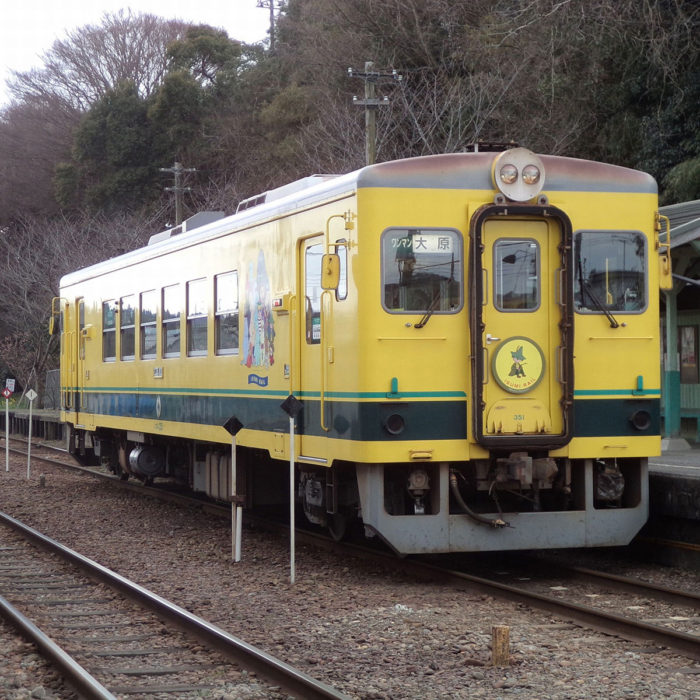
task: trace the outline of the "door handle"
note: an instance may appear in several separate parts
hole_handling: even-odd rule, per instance
[[[489,333],[487,333],[486,336],[486,343],[489,344],[492,342],[496,342],[501,340],[501,338],[493,336]]]

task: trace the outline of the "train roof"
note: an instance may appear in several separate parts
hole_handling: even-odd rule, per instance
[[[339,176],[311,176],[272,191],[273,197],[257,195],[246,200],[247,207],[232,215],[219,218],[196,228],[184,226],[181,233],[172,229],[154,235],[149,245],[66,275],[60,280],[63,287],[181,248],[189,246],[327,201],[341,199],[367,188],[410,188],[494,191],[490,166],[499,154],[492,152],[478,152],[422,156],[376,164]],[[541,155],[546,177],[543,192],[576,191],[657,194],[656,180],[644,172],[614,165],[559,156]]]

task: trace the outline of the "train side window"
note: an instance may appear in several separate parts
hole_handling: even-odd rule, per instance
[[[141,293],[140,298],[139,321],[140,329],[140,339],[139,343],[140,351],[140,358],[145,359],[156,358],[156,344],[157,328],[156,324],[157,302],[157,293],[154,289],[146,292]]]
[[[136,299],[134,294],[121,298],[119,318],[120,322],[120,358],[123,360],[133,360],[135,357],[135,307]]]
[[[390,228],[382,233],[382,273],[383,305],[386,310],[393,313],[415,313],[448,314],[457,313],[462,307],[463,256],[461,235],[455,230],[423,228]]]
[[[321,244],[307,246],[305,253],[305,334],[307,344],[321,344],[321,297],[323,290],[321,286],[322,262],[325,247]]]
[[[576,311],[580,313],[593,313],[618,312],[641,313],[647,306],[647,288],[646,237],[639,231],[579,231],[574,234],[574,302]]]
[[[207,292],[207,280],[202,278],[187,282],[187,355],[192,356],[201,356],[207,354],[207,331],[208,315]]]
[[[215,275],[215,297],[216,301],[215,314],[215,342],[216,354],[238,354],[239,340],[238,273],[234,271]]]
[[[539,308],[540,302],[540,292],[539,273],[540,259],[538,242],[530,239],[518,239],[504,238],[496,241],[493,248],[494,286],[493,298],[495,307],[502,311],[533,311]]]
[[[116,361],[116,331],[117,305],[116,300],[109,300],[102,303],[102,347],[103,361]]]
[[[179,357],[181,352],[181,337],[180,320],[181,308],[180,285],[176,284],[162,288],[162,334],[161,336],[163,357],[170,358]]]
[[[346,299],[348,294],[347,263],[347,246],[343,240],[336,245],[336,253],[338,254],[340,262],[340,275],[338,287],[336,290],[336,300],[341,301]]]

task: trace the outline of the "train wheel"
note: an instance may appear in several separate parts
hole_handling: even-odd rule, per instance
[[[348,517],[342,513],[336,513],[334,514],[328,514],[327,519],[327,526],[332,538],[337,542],[341,541],[346,535],[348,527]]]

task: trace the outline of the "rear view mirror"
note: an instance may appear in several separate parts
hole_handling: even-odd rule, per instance
[[[51,310],[51,315],[49,325],[49,335],[58,335],[61,331],[61,318],[60,297],[55,297],[52,299]]]
[[[334,290],[338,288],[340,277],[340,258],[338,254],[329,254],[331,253],[323,255],[322,263],[321,286],[323,290]]]

